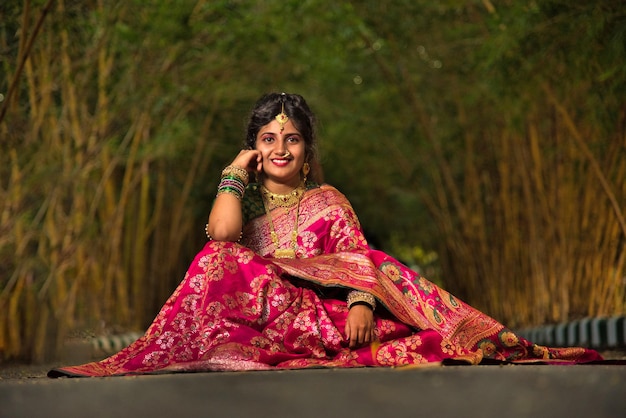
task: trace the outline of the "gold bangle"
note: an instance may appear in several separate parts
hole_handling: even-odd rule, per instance
[[[374,296],[369,293],[357,290],[353,290],[348,294],[347,299],[347,305],[350,309],[352,305],[358,302],[364,302],[371,306],[371,310],[375,310],[376,305],[376,301]]]
[[[241,179],[244,184],[244,186],[248,184],[249,180],[249,175],[247,171],[243,168],[233,165],[229,165],[222,170],[221,176],[222,178],[229,175],[235,176]]]

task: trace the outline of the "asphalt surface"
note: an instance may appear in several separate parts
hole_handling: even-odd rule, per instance
[[[48,379],[38,372],[30,377],[0,379],[0,417],[88,417],[92,418],[107,417],[317,417],[482,417],[626,417],[626,365],[578,365],[574,366],[508,365],[503,366],[441,366],[406,369],[398,368],[328,369],[281,371],[192,373],[125,377]]]

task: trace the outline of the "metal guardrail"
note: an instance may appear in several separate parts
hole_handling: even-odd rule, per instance
[[[596,349],[622,349],[626,348],[626,316],[621,316],[590,318],[585,318],[571,322],[518,330],[517,334],[535,343],[542,345],[559,347],[578,346]]]
[[[92,349],[97,353],[108,355],[113,354],[121,350],[140,338],[144,334],[138,333],[124,333],[126,334],[95,337],[89,340]]]

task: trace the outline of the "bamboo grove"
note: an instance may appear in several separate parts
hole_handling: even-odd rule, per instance
[[[240,146],[246,113],[257,96],[272,89],[303,93],[318,115],[324,177],[350,197],[371,240],[388,251],[418,258],[411,261],[458,296],[514,328],[589,316],[624,314],[626,302],[626,101],[626,15],[618,0],[521,2],[461,1],[333,2],[325,0],[291,1],[129,1],[8,0],[0,8],[0,111],[0,360],[42,361],[51,358],[68,337],[144,329],[180,280],[190,259],[204,242],[203,229],[219,174]]]

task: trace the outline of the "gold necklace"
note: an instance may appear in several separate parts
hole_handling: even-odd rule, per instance
[[[302,183],[293,191],[286,195],[281,195],[269,192],[263,185],[262,188],[263,203],[268,218],[270,229],[270,236],[275,249],[274,254],[275,258],[296,258],[296,254],[298,230],[299,210],[301,198],[305,191],[304,184]],[[275,206],[290,207],[297,204],[294,226],[291,236],[290,248],[279,248],[279,242],[277,234],[275,230],[271,213],[268,201],[272,202],[280,202]],[[297,200],[293,201],[295,196],[297,196]],[[288,202],[292,204],[287,205]]]
[[[278,206],[287,208],[292,207],[299,203],[301,198],[305,191],[304,184],[300,183],[301,184],[289,193],[285,194],[280,194],[274,193],[270,191],[263,185],[261,185],[261,190],[264,201],[266,200],[274,206]]]

